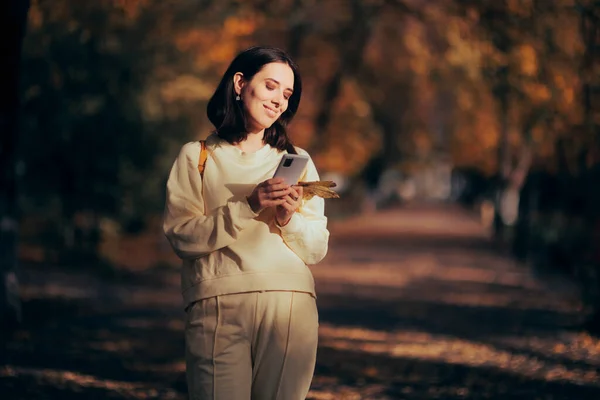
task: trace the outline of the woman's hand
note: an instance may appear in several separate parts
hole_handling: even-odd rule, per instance
[[[303,188],[300,186],[292,186],[289,194],[285,196],[285,202],[280,205],[276,206],[276,220],[279,226],[285,226],[290,220],[292,216],[301,205],[303,196]]]
[[[254,189],[250,196],[247,197],[250,207],[255,213],[259,213],[266,208],[271,207],[279,206],[287,202],[286,198],[292,191],[292,187],[284,183],[284,178],[271,178],[257,185]]]

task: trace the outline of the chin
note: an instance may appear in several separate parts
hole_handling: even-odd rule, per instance
[[[270,118],[261,116],[261,118],[252,118],[253,122],[253,124],[252,124],[257,130],[261,130],[270,128],[277,120],[277,119],[274,120]]]
[[[271,127],[277,120],[266,120],[264,121],[260,121],[261,130],[262,129],[267,129]]]

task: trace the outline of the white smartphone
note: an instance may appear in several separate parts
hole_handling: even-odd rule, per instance
[[[307,155],[290,154],[284,154],[273,176],[275,178],[279,177],[284,178],[284,182],[288,185],[293,185],[297,184],[303,173],[307,165],[309,158]]]

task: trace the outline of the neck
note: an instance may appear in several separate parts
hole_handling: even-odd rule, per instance
[[[249,132],[245,140],[235,144],[235,146],[245,152],[250,153],[254,152],[262,148],[265,144],[263,140],[264,138],[264,129],[257,132]]]

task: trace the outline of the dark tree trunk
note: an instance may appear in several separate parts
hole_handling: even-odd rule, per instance
[[[588,151],[597,152],[600,147],[599,129],[595,119],[597,112],[598,77],[593,74],[594,68],[600,60],[599,54],[600,44],[600,1],[591,1],[581,8],[580,30],[585,46],[585,51],[581,68],[581,75],[585,77],[583,81],[582,94],[584,117],[584,131],[593,138],[591,147]],[[585,171],[591,185],[587,185],[584,193],[586,206],[583,212],[588,226],[588,231],[591,237],[590,241],[589,258],[590,268],[600,268],[597,262],[598,259],[594,250],[598,244],[597,228],[600,224],[597,201],[598,193],[595,170],[597,166]],[[587,302],[593,311],[584,323],[584,327],[591,333],[600,334],[600,285],[600,280],[595,273],[593,278],[582,282],[582,291],[595,293]]]
[[[290,30],[287,51],[290,56],[296,61],[300,58],[302,45],[305,37],[310,30],[309,23],[305,18],[303,14],[303,9],[302,0],[296,0],[294,3],[294,8],[296,15],[290,22]]]
[[[8,327],[16,325],[21,320],[20,299],[18,293],[17,266],[18,220],[16,201],[17,197],[17,155],[18,117],[19,101],[18,97],[19,85],[19,69],[22,43],[25,31],[26,20],[29,4],[29,0],[6,0],[0,3],[0,25],[4,27],[3,32],[0,36],[0,50],[3,62],[3,72],[0,76],[0,306],[2,331],[6,332]]]
[[[493,230],[494,238],[503,239],[505,226],[500,213],[502,196],[507,187],[507,182],[511,169],[511,157],[509,143],[509,130],[510,126],[509,119],[509,103],[510,105],[509,95],[508,72],[507,67],[501,67],[498,73],[499,82],[495,88],[495,94],[499,100],[500,118],[500,136],[498,146],[498,161],[496,186],[494,192],[494,209]],[[506,45],[502,43],[499,47],[504,49]]]

